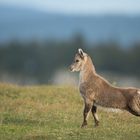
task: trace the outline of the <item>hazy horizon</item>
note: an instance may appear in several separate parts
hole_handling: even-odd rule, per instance
[[[113,40],[124,45],[129,45],[134,43],[139,42],[140,36],[140,5],[140,1],[134,0],[133,2],[129,0],[123,0],[119,1],[109,0],[104,1],[102,0],[97,1],[97,0],[92,1],[90,0],[70,0],[72,1],[64,0],[46,0],[48,1],[42,0],[28,0],[30,1],[24,0],[0,0],[0,42],[10,41],[14,39],[25,40],[30,40],[35,38],[39,40],[51,39],[62,40],[73,38],[76,34],[80,34],[84,37],[87,42],[104,42],[108,41]]]
[[[108,14],[113,14],[132,15],[140,15],[140,1],[136,0],[117,0],[119,1],[111,0],[105,0],[107,1],[101,0],[79,0],[70,0],[72,1],[64,0],[46,0],[48,1],[42,0],[4,0],[0,0],[0,5],[10,5],[25,8],[27,8],[40,11],[52,13],[70,14],[83,15]]]

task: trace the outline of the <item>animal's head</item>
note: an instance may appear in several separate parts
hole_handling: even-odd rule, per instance
[[[87,54],[85,52],[84,53],[82,49],[78,49],[78,51],[75,56],[74,58],[74,62],[70,65],[70,69],[72,72],[77,71],[81,71],[82,70],[87,59]]]

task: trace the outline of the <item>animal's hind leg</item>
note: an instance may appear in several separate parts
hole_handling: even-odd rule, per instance
[[[88,101],[86,101],[85,103],[84,112],[83,110],[83,115],[84,119],[81,127],[83,127],[87,125],[87,121],[89,113],[92,107],[92,102]]]
[[[94,118],[95,124],[95,126],[98,126],[99,125],[99,121],[97,113],[97,107],[93,105],[92,108],[92,113]]]
[[[135,96],[134,96],[130,102],[128,106],[128,111],[132,114],[136,116],[140,116],[140,95],[139,94]]]
[[[128,111],[132,114],[136,116],[140,116],[140,111],[135,111],[133,110],[129,107]]]

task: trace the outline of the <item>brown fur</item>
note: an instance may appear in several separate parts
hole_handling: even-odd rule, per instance
[[[70,67],[71,71],[80,71],[79,90],[84,100],[85,106],[83,114],[84,118],[82,125],[83,128],[86,124],[87,126],[87,117],[90,111],[91,111],[95,120],[95,123],[96,127],[99,123],[99,120],[97,115],[96,113],[97,109],[97,105],[103,106],[104,107],[108,107],[122,109],[126,110],[133,114],[133,115],[140,116],[140,89],[136,88],[130,88],[132,87],[124,88],[116,87],[112,86],[109,82],[102,77],[97,74],[95,70],[95,68],[90,57],[80,49],[79,49],[78,53],[75,56],[74,62]]]

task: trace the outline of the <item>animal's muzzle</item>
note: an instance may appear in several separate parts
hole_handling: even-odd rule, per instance
[[[70,65],[69,68],[69,69],[72,73],[73,70],[72,65]]]

